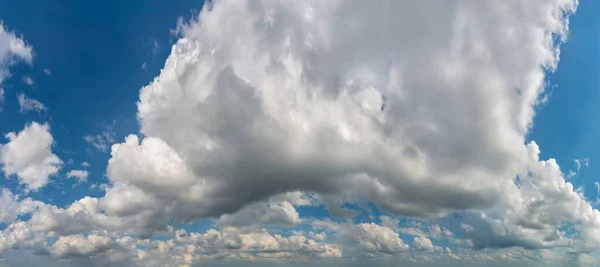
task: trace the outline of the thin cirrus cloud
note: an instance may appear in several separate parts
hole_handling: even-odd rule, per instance
[[[22,113],[26,113],[32,111],[37,112],[41,112],[49,110],[46,106],[39,101],[38,100],[27,97],[24,93],[18,93],[17,95],[17,99],[20,107],[19,111]]]
[[[414,264],[432,262],[447,266],[514,261],[525,266],[526,261],[557,262],[575,259],[585,265],[596,259],[588,254],[600,248],[600,214],[567,179],[554,159],[541,160],[539,144],[526,138],[535,117],[535,108],[543,94],[546,74],[557,69],[560,45],[567,39],[569,16],[575,12],[577,1],[459,1],[436,5],[419,1],[386,1],[370,6],[361,1],[242,1],[225,0],[211,2],[194,18],[177,24],[178,38],[159,76],[140,90],[137,108],[140,131],[118,141],[111,129],[83,138],[98,151],[110,151],[103,196],[87,196],[63,207],[17,198],[5,191],[3,201],[12,203],[10,220],[20,213],[32,214],[26,222],[16,221],[0,232],[0,250],[19,245],[29,246],[54,259],[88,260],[102,264],[157,266],[190,266],[221,261],[296,262],[316,260],[346,262],[380,259]],[[9,134],[10,143],[2,147],[4,168],[31,189],[42,188],[61,166],[61,160],[50,150],[53,140],[46,125],[30,124],[20,133]],[[29,138],[31,130],[41,137],[35,170],[46,170],[32,179],[22,175],[30,162],[15,149]],[[385,214],[366,222],[352,220],[359,211],[348,208],[349,204],[368,210],[372,205]],[[200,220],[213,221],[206,231],[182,230],[179,226]],[[302,217],[300,210],[327,208],[328,218]],[[73,169],[65,175],[85,181],[89,172]],[[41,242],[48,232],[59,238],[49,244]],[[577,172],[588,160],[575,161]],[[151,238],[167,233],[168,241]]]

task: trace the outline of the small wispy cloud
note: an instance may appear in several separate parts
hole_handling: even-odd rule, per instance
[[[159,50],[160,47],[157,40],[155,39],[151,39],[151,44],[152,54],[157,54]]]
[[[588,158],[584,158],[582,159],[574,159],[575,168],[577,169],[573,170],[570,170],[566,176],[566,178],[571,178],[576,176],[579,175],[581,168],[584,167],[588,168],[589,166],[589,160]]]
[[[144,70],[145,70],[146,66],[146,62],[143,62],[142,66],[141,64],[141,69]]]
[[[104,126],[102,133],[93,135],[87,135],[83,137],[84,140],[90,144],[95,148],[100,151],[106,152],[111,144],[116,142],[115,141],[115,134],[113,130],[114,127],[116,123],[114,121],[112,125]]]
[[[34,84],[34,80],[29,76],[23,76],[22,80],[23,82],[24,83],[30,86],[33,86]]]
[[[49,69],[45,69],[43,70],[44,74],[45,74],[49,76],[53,75],[52,74],[52,73]]]
[[[4,100],[4,89],[2,88],[0,88],[0,112],[2,111]]]
[[[24,113],[31,111],[41,112],[49,109],[39,101],[28,97],[22,93],[18,93],[17,96],[18,101],[20,108],[19,112]]]

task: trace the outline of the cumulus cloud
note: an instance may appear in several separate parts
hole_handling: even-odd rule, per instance
[[[75,178],[79,180],[79,181],[83,181],[87,180],[88,174],[89,176],[88,171],[84,170],[72,170],[68,172],[67,172],[66,176],[68,177],[66,178]]]
[[[0,84],[2,84],[3,80],[10,75],[7,69],[18,61],[23,61],[29,63],[31,63],[33,59],[33,51],[32,47],[25,43],[22,37],[16,35],[14,32],[9,31],[0,20]]]
[[[220,225],[244,226],[245,225],[263,225],[261,226],[276,225],[291,226],[300,223],[301,221],[298,213],[294,207],[290,202],[285,201],[278,203],[256,203],[248,206],[233,214],[226,214],[221,216],[218,221]]]
[[[432,251],[437,250],[441,252],[442,248],[438,246],[434,246],[430,239],[421,236],[419,237],[415,237],[413,240],[413,245],[416,250],[423,251]]]
[[[78,234],[79,235],[62,236],[51,246],[50,250],[51,254],[59,258],[81,257],[88,256],[94,256],[109,249],[112,244],[112,239],[109,237],[92,234],[85,237]]]
[[[19,112],[24,113],[31,111],[39,112],[46,111],[48,108],[39,101],[28,97],[24,94],[22,93],[18,93],[17,96],[18,101],[20,108]]]
[[[566,37],[569,15],[576,8],[576,2],[567,0],[514,2],[510,4],[462,1],[443,6],[407,1],[392,1],[366,6],[360,1],[327,2],[287,2],[259,1],[250,3],[223,0],[208,5],[195,20],[179,25],[181,39],[175,44],[159,77],[141,90],[138,112],[143,140],[131,135],[124,143],[113,145],[107,173],[109,180],[123,190],[128,187],[152,200],[154,212],[161,214],[168,210],[183,221],[234,213],[248,205],[287,192],[315,192],[334,203],[370,201],[382,209],[400,216],[432,217],[443,216],[455,211],[465,211],[471,220],[465,230],[475,246],[524,246],[530,248],[565,245],[571,240],[557,231],[563,224],[584,222],[580,233],[593,226],[597,212],[563,178],[554,160],[539,161],[539,147],[533,142],[526,144],[525,137],[534,117],[534,108],[544,90],[544,73],[557,67],[560,41]],[[509,224],[509,230],[498,229],[494,224]],[[548,184],[548,188],[533,186],[534,183]],[[559,209],[551,209],[555,203],[561,203]],[[489,237],[480,230],[491,231]]]
[[[52,152],[53,138],[49,130],[49,125],[33,122],[26,125],[22,131],[17,133],[11,132],[5,135],[9,142],[0,146],[0,161],[3,166],[3,171],[7,177],[16,174],[20,183],[26,185],[27,190],[36,190],[45,186],[49,181],[49,177],[57,173],[61,166],[62,162],[59,157]]]
[[[30,198],[21,199],[19,195],[15,195],[8,189],[5,188],[0,191],[0,223],[11,223],[17,219],[19,215],[26,214],[33,212],[39,206],[43,205],[43,203],[38,201],[34,201]]]

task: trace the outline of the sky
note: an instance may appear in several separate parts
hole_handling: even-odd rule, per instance
[[[599,128],[600,80],[600,2],[575,0],[445,1],[384,0],[367,4],[359,0],[331,1],[216,0],[206,3],[197,0],[165,1],[0,1],[0,252],[0,266],[303,266],[577,266],[592,266],[599,261],[600,239]]]

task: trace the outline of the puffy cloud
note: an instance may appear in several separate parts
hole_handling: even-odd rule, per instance
[[[413,245],[416,250],[423,251],[427,251],[442,250],[442,248],[438,246],[434,246],[430,239],[420,236],[419,237],[415,237],[413,240]]]
[[[329,220],[312,220],[310,223],[313,228],[317,230],[322,230],[324,234],[330,233],[341,247],[348,251],[358,255],[377,256],[393,255],[409,251],[410,247],[400,238],[399,233],[390,228],[373,223],[365,223],[355,224],[350,222],[340,223]]]
[[[83,181],[87,180],[88,175],[89,175],[88,171],[84,170],[72,170],[68,172],[67,172],[66,176],[68,177],[66,178],[75,178],[79,180],[79,181]]]
[[[42,124],[35,122],[26,125],[22,131],[17,133],[11,132],[5,135],[9,142],[0,146],[0,161],[3,165],[3,171],[6,176],[16,174],[20,183],[26,185],[28,190],[36,190],[45,186],[49,181],[49,176],[56,174],[63,163],[58,156],[52,153],[53,138],[49,131],[49,124]]]
[[[61,236],[50,248],[50,253],[54,256],[60,258],[80,257],[87,256],[93,256],[111,248],[112,244],[112,240],[110,237],[91,234],[85,237],[81,235]]]
[[[18,222],[9,225],[6,229],[0,231],[0,252],[11,248],[25,245],[29,244],[33,241],[38,243],[40,240],[26,223],[22,222]]]
[[[386,1],[378,5],[364,5],[363,1],[299,2],[255,1],[250,2],[222,0],[207,4],[197,19],[178,26],[181,38],[173,47],[160,76],[141,90],[138,111],[143,140],[131,134],[124,143],[113,145],[107,175],[116,188],[143,196],[143,203],[118,203],[126,199],[107,197],[106,203],[116,211],[138,205],[147,213],[139,219],[158,218],[165,222],[173,214],[181,223],[210,217],[230,218],[247,214],[271,216],[264,206],[251,204],[291,192],[313,192],[320,196],[333,214],[342,202],[371,202],[381,209],[400,216],[435,217],[461,210],[467,222],[460,229],[475,248],[519,246],[537,248],[568,245],[573,241],[558,229],[568,224],[577,224],[581,239],[589,239],[596,226],[597,213],[562,175],[553,159],[539,161],[539,147],[533,142],[526,144],[525,137],[533,121],[535,107],[544,91],[545,71],[553,71],[558,64],[559,46],[568,32],[568,16],[575,10],[577,2],[572,0],[495,2],[456,1],[447,5],[433,5],[411,1]],[[139,222],[146,226],[160,223]]]
[[[213,229],[207,231],[203,234],[193,233],[188,234],[182,230],[177,231],[175,240],[177,243],[192,244],[196,246],[191,252],[199,253],[209,255],[218,255],[234,259],[287,259],[292,259],[316,257],[323,258],[338,258],[342,256],[342,252],[338,246],[319,242],[300,235],[284,236],[280,234],[272,234],[263,229],[258,229],[244,230],[239,228],[229,227],[220,231]]]
[[[9,190],[5,188],[0,191],[0,223],[9,223],[15,221],[19,215],[33,212],[36,208],[44,204],[38,201],[34,201],[30,198],[20,199],[19,195],[15,195]]]
[[[221,216],[218,221],[220,225],[242,226],[247,225],[263,225],[261,226],[276,225],[291,226],[300,223],[301,221],[298,213],[294,207],[290,202],[285,201],[278,203],[256,203],[246,207],[239,211],[233,214],[226,214]]]
[[[392,254],[408,251],[409,246],[405,244],[398,234],[391,229],[377,225],[373,223],[362,223],[352,227],[352,233],[346,235],[357,242],[361,248],[370,253],[375,253],[379,252],[383,253]]]
[[[5,27],[1,21],[0,24],[0,85],[6,77],[10,75],[8,68],[12,65],[18,60],[21,60],[26,62],[31,63],[33,59],[33,50],[31,46],[27,45],[25,41],[20,37],[19,37],[13,32],[8,31]]]
[[[26,113],[30,111],[40,112],[48,110],[48,108],[40,102],[37,100],[28,97],[22,93],[18,93],[17,96],[18,101],[20,108],[19,112],[24,113]]]

